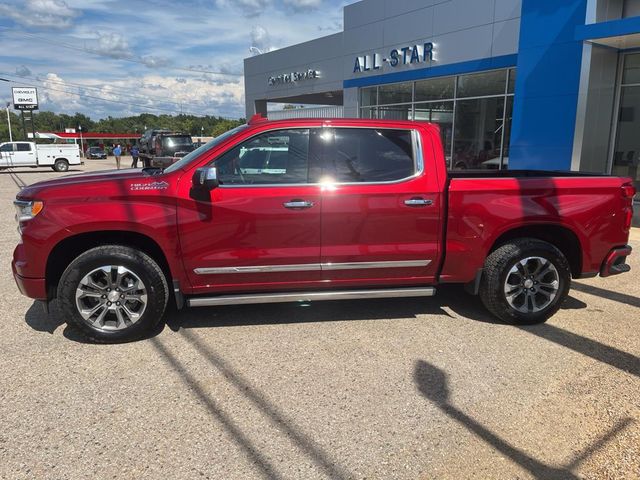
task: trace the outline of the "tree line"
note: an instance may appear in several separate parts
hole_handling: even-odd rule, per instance
[[[87,132],[118,133],[138,133],[142,135],[146,129],[159,128],[191,134],[193,136],[217,136],[245,122],[245,119],[234,120],[213,116],[206,116],[200,117],[182,114],[178,115],[163,115],[144,114],[127,117],[109,117],[95,121],[83,114],[79,113],[72,115],[41,111],[34,114],[35,130],[42,132],[64,132],[66,128],[74,128],[77,132],[78,127]],[[10,112],[13,140],[25,140],[20,115]],[[0,115],[0,141],[9,141],[9,136],[6,109]],[[31,126],[27,123],[27,131],[31,132]]]

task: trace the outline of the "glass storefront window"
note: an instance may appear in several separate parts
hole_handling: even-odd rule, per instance
[[[450,162],[453,131],[454,101],[447,102],[438,102],[422,104],[416,104],[413,120],[418,121],[423,121],[437,124],[440,128],[441,137],[445,152],[445,156],[449,164]]]
[[[503,133],[505,97],[500,97],[478,99],[458,101],[456,107],[454,141],[454,150],[452,164],[452,169],[499,169],[501,165],[502,137]]]
[[[395,120],[412,120],[429,122],[439,125],[446,158],[450,168],[485,168],[494,169],[507,168],[509,160],[509,147],[516,75],[516,69],[505,69],[475,74],[428,79],[411,82],[364,88],[360,91],[360,118],[375,118]]]
[[[504,95],[506,86],[506,74],[507,70],[499,70],[490,72],[468,75],[463,75],[458,77],[458,82],[457,97],[477,97],[493,95]]]
[[[455,87],[455,77],[450,77],[448,78],[438,78],[420,81],[416,82],[415,89],[415,101],[417,102],[446,99],[453,99]]]
[[[640,187],[640,175],[639,171],[640,159],[640,126],[640,86],[627,86],[622,88],[618,120],[616,146],[614,153],[612,174],[618,176],[628,176],[633,178],[636,188]]]
[[[378,118],[388,120],[409,120],[411,115],[412,108],[412,104],[406,104],[404,105],[382,106],[378,107]]]
[[[376,107],[364,107],[366,108],[361,108],[361,113],[360,118],[369,119],[373,119],[377,118],[376,111]]]
[[[636,84],[640,83],[640,54],[636,54],[632,55],[625,56],[622,84]]]
[[[506,120],[504,124],[503,151],[502,157],[503,159],[501,168],[508,168],[509,160],[510,145],[510,141],[512,122],[514,100],[514,96],[506,97]]]
[[[365,88],[361,89],[361,101],[360,105],[363,107],[374,105],[377,105],[377,87],[372,87],[370,88]]]
[[[516,74],[516,70],[514,69],[510,69],[508,75],[509,75],[508,86],[508,93],[512,94],[515,92]]]
[[[379,88],[379,93],[378,104],[380,105],[404,103],[412,101],[412,93],[413,83],[403,83],[401,84],[393,84],[381,86]]]

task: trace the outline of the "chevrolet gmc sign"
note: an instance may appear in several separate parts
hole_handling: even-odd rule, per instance
[[[34,87],[13,87],[12,89],[14,109],[21,110],[37,110],[38,106],[37,89]]]

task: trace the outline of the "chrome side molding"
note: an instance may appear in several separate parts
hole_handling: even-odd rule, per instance
[[[326,271],[343,270],[366,269],[391,268],[403,268],[426,267],[431,263],[431,260],[412,260],[410,261],[390,261],[368,262],[332,263],[326,263],[283,265],[261,266],[214,267],[212,268],[198,268],[194,269],[194,273],[201,275],[218,274],[250,273],[296,272],[297,271]]]
[[[263,273],[284,272],[307,271],[320,271],[321,267],[320,264],[299,264],[297,265],[284,265],[262,266],[249,266],[227,267],[205,268],[198,268],[194,269],[194,273],[202,275],[203,274],[223,274],[246,273]]]
[[[207,306],[234,305],[275,303],[325,301],[379,298],[426,297],[435,295],[435,287],[419,287],[417,288],[400,288],[357,290],[297,292],[258,294],[224,295],[212,297],[202,297],[190,298],[186,301],[190,307]]]
[[[431,263],[431,260],[418,260],[414,261],[392,261],[370,262],[333,263],[325,263],[321,264],[321,270],[326,271],[341,270],[364,269],[391,268],[400,268],[425,267]]]

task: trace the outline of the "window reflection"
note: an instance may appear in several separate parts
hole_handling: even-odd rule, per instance
[[[450,163],[453,131],[454,101],[445,102],[425,103],[415,105],[414,120],[428,122],[436,124],[440,127],[441,138],[445,151],[445,155],[448,163]]]
[[[388,120],[407,120],[410,118],[412,107],[410,103],[405,105],[384,106],[378,107],[378,118]]]
[[[403,103],[412,101],[412,83],[403,83],[401,84],[395,84],[380,86],[378,90],[378,104],[381,105]]]
[[[506,70],[502,70],[478,74],[466,75],[458,77],[457,97],[474,97],[504,94],[506,89]]]
[[[614,153],[612,174],[619,176],[628,176],[633,178],[636,188],[640,187],[640,176],[639,172],[640,156],[640,123],[640,86],[627,86],[622,89],[618,122],[616,147]]]
[[[455,77],[450,77],[448,78],[439,78],[420,81],[416,82],[415,93],[415,102],[446,99],[453,99],[455,87]]]
[[[499,169],[501,163],[502,131],[504,120],[504,97],[478,99],[457,101],[454,150],[452,165],[454,169]]]

